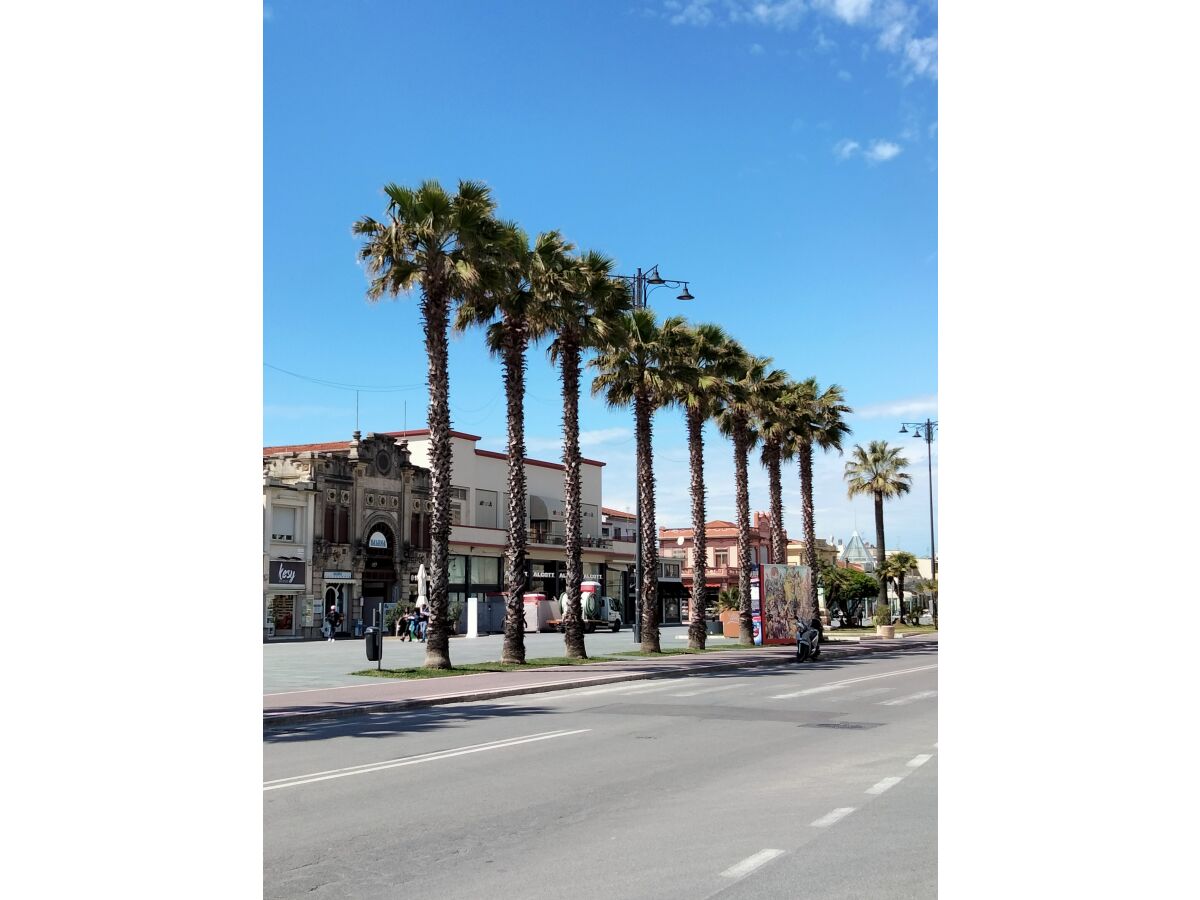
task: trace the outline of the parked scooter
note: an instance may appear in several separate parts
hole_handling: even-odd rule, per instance
[[[814,616],[806,626],[803,622],[797,622],[797,662],[804,662],[810,659],[815,660],[819,657],[821,644],[823,636],[823,627],[819,617]]]

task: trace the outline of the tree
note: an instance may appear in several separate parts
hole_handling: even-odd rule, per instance
[[[815,378],[810,377],[796,385],[792,395],[795,406],[791,419],[798,460],[801,487],[806,564],[812,574],[818,573],[813,495],[813,457],[814,445],[825,451],[833,449],[842,454],[842,439],[851,433],[842,417],[854,411],[845,404],[841,386],[833,384],[822,393]],[[814,611],[818,608],[817,579],[813,576],[810,580],[809,607]]]
[[[877,542],[877,567],[882,567],[886,558],[883,509],[884,501],[909,492],[911,488],[911,477],[902,471],[909,464],[897,448],[889,448],[886,441],[871,441],[866,451],[859,444],[853,448],[851,458],[845,465],[844,477],[848,485],[848,496],[870,495],[874,498]],[[887,606],[886,582],[882,577],[879,582],[879,603]]]
[[[460,305],[456,322],[458,331],[477,325],[487,326],[486,339],[490,351],[502,360],[507,410],[507,461],[508,525],[504,575],[506,602],[502,663],[521,664],[525,663],[523,595],[527,586],[527,483],[525,467],[524,413],[526,354],[529,343],[544,335],[546,328],[546,282],[569,245],[556,230],[539,234],[531,250],[526,234],[513,223],[505,223],[495,249],[500,277],[493,289]]]
[[[650,653],[661,653],[658,623],[657,596],[658,551],[655,518],[655,483],[652,459],[652,418],[655,411],[670,400],[662,362],[668,355],[668,349],[678,338],[674,333],[686,327],[682,317],[669,317],[659,326],[652,309],[634,309],[615,323],[606,343],[592,363],[598,372],[593,381],[592,394],[604,394],[607,404],[614,408],[632,405],[634,410],[637,476],[639,493],[638,526],[640,533],[641,556],[639,560],[641,583],[641,650]]]
[[[705,490],[703,466],[703,425],[720,412],[723,387],[729,365],[730,338],[718,325],[702,324],[670,333],[675,336],[666,343],[667,361],[664,367],[664,396],[683,409],[688,433],[693,543],[692,588],[690,603],[689,649],[704,649],[706,640],[704,596],[707,576]]]
[[[755,424],[762,441],[761,462],[768,474],[771,526],[771,555],[774,563],[782,564],[786,562],[786,538],[783,523],[782,480],[782,462],[793,458],[796,449],[792,421],[797,411],[793,392],[795,387],[781,370],[771,374],[780,376],[768,386],[763,388],[755,399]],[[813,614],[810,610],[803,618],[807,620]]]
[[[745,644],[753,644],[753,626],[750,590],[751,559],[749,530],[748,455],[759,438],[752,422],[763,392],[776,389],[786,376],[777,371],[768,374],[771,358],[750,356],[740,345],[731,347],[731,374],[725,381],[724,409],[717,421],[721,432],[732,439],[735,465],[735,494],[738,532],[739,594],[742,605],[739,618],[739,642]]]
[[[905,577],[917,568],[917,558],[909,552],[902,551],[893,554],[886,559],[882,573],[883,576],[893,578],[897,583],[898,607],[899,617],[903,623],[906,614],[903,600]]]
[[[845,616],[853,615],[854,605],[877,596],[879,583],[874,577],[853,568],[839,568],[822,562],[819,578],[825,592],[827,608],[840,607]]]
[[[555,276],[546,278],[545,290],[552,329],[556,336],[549,348],[550,359],[560,365],[563,408],[564,513],[566,572],[566,600],[563,610],[565,655],[570,658],[586,658],[581,601],[582,564],[581,529],[581,457],[579,443],[579,400],[581,361],[584,350],[603,345],[619,317],[631,308],[631,298],[625,285],[612,277],[613,259],[590,250],[577,260],[564,259],[555,266]]]
[[[448,551],[450,528],[451,455],[447,332],[452,303],[468,301],[486,290],[495,271],[494,249],[502,228],[492,219],[495,205],[488,188],[480,182],[459,181],[457,193],[449,196],[439,183],[430,179],[415,189],[389,184],[383,189],[389,200],[383,222],[364,216],[353,225],[353,233],[365,240],[358,254],[369,275],[368,300],[374,302],[387,295],[395,297],[419,287],[428,366],[431,495],[430,608],[425,666],[439,669],[449,669]]]

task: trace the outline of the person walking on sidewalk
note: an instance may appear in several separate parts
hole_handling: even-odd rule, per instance
[[[331,642],[335,640],[336,634],[342,624],[343,616],[336,606],[331,606],[326,619],[330,627],[328,639]]]
[[[427,605],[421,604],[418,608],[417,615],[418,625],[417,629],[420,642],[426,642],[426,634],[429,617],[429,611]]]

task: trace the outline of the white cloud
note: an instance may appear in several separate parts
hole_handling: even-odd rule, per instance
[[[916,75],[926,76],[937,79],[937,54],[938,40],[936,35],[921,39],[909,39],[905,46],[905,55],[912,70]]]
[[[930,396],[896,401],[868,406],[855,410],[855,415],[861,418],[896,418],[911,415],[918,415],[937,414],[937,396]]]
[[[843,69],[838,71],[837,76],[839,79],[848,82],[852,80],[852,75],[847,71]]]
[[[937,34],[918,36],[923,20],[932,14],[919,12],[918,5],[910,0],[719,0],[663,0],[664,15],[672,24],[705,27],[714,23],[767,27],[779,31],[794,30],[810,12],[847,28],[860,29],[875,34],[877,47],[899,56],[900,64],[896,72],[907,83],[919,77],[937,80]],[[812,44],[819,52],[837,46],[818,25],[811,32]]]
[[[843,139],[834,144],[833,151],[838,158],[845,161],[860,150],[860,144],[856,141],[849,139]]]
[[[606,445],[625,443],[632,443],[633,435],[632,429],[625,427],[611,427],[606,429],[580,430],[579,441],[581,450]],[[526,452],[535,453],[551,454],[556,457],[560,456],[562,451],[562,436],[530,436],[526,435]],[[499,446],[507,446],[507,438],[499,438]]]
[[[814,0],[815,7],[833,15],[847,24],[855,24],[865,18],[871,10],[872,0]]]
[[[755,43],[749,46],[749,51],[751,55],[761,55],[765,53],[765,51],[762,45],[757,43]]]
[[[875,163],[885,162],[894,158],[902,152],[902,148],[898,145],[892,142],[876,140],[871,145],[864,153],[865,158],[870,162]]]
[[[672,14],[668,17],[671,23],[677,25],[690,25],[700,27],[706,26],[713,21],[714,15],[710,5],[713,0],[690,0],[685,7],[679,3],[669,1],[664,5]]]

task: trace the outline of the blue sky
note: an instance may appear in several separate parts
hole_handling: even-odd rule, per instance
[[[659,263],[664,277],[688,279],[696,301],[680,304],[666,287],[650,295],[656,312],[720,323],[754,353],[770,356],[793,377],[840,383],[856,412],[848,445],[880,438],[904,446],[913,477],[913,494],[886,506],[888,547],[928,553],[928,483],[924,443],[898,434],[900,422],[937,417],[937,20],[935,4],[862,0],[787,2],[498,3],[354,1],[345,3],[273,2],[264,8],[264,363],[304,375],[345,384],[413,387],[359,394],[361,430],[385,431],[425,425],[425,365],[417,302],[411,298],[368,305],[349,227],[362,214],[383,215],[382,184],[477,178],[492,186],[501,213],[532,233],[556,227],[578,246],[607,252],[625,273]],[[264,368],[264,442],[276,444],[349,438],[355,424],[355,395]],[[451,404],[453,427],[484,436],[481,447],[503,450],[505,414],[499,364],[487,356],[479,334],[464,334],[451,343]],[[605,504],[633,508],[632,416],[585,396],[581,409],[585,455],[605,461]],[[684,430],[680,414],[664,410],[655,419],[660,526],[690,523]],[[875,539],[871,502],[846,498],[837,454],[816,461],[817,534]],[[555,459],[559,429],[558,379],[539,348],[531,353],[527,425],[531,455]],[[707,444],[710,518],[733,518],[732,450],[711,428]],[[802,534],[795,467],[784,478],[789,533]],[[751,507],[767,509],[765,472],[751,467]]]

